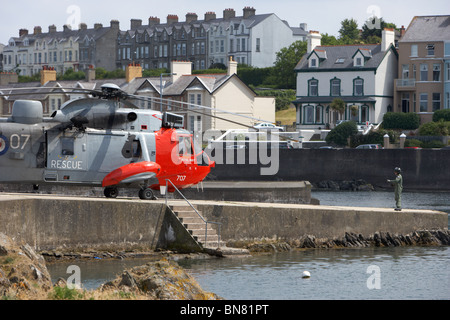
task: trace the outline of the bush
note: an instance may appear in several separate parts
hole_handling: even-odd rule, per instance
[[[382,134],[378,132],[370,132],[366,135],[359,134],[351,136],[350,145],[353,148],[359,145],[364,144],[379,144],[383,145],[384,139]]]
[[[422,141],[415,139],[406,139],[405,143],[405,147],[422,147]]]
[[[329,132],[326,138],[326,142],[330,144],[334,144],[340,146],[346,146],[348,142],[348,138],[352,136],[357,134],[358,130],[357,129],[356,123],[353,121],[349,121],[340,124]]]
[[[432,122],[426,123],[420,126],[419,131],[419,135],[424,136],[446,136],[450,134],[450,121],[444,122],[445,121],[441,121],[437,122]]]
[[[432,120],[435,122],[437,122],[441,120],[446,121],[450,121],[450,109],[441,109],[443,110],[438,110],[434,112]]]
[[[441,148],[445,146],[441,141],[435,140],[431,140],[433,141],[424,141],[422,144],[422,148]]]
[[[388,129],[414,130],[418,128],[420,123],[420,118],[418,114],[414,113],[399,113],[389,112],[383,115],[383,128]]]

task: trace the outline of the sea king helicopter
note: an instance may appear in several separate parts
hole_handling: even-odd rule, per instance
[[[126,98],[130,96],[113,84],[106,84],[101,87],[101,91],[86,91],[91,97],[68,101],[64,104],[48,118],[43,117],[42,102],[30,100],[16,100],[13,105],[11,117],[0,119],[0,183],[11,183],[32,184],[36,187],[43,184],[77,185],[103,187],[105,196],[109,198],[117,197],[119,187],[138,187],[140,199],[155,199],[154,190],[173,192],[175,187],[180,190],[200,183],[215,165],[195,142],[191,133],[183,129],[184,125],[184,117],[173,113],[139,109]],[[172,184],[166,184],[168,179]]]

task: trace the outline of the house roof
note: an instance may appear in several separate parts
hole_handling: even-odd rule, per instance
[[[347,69],[371,70],[377,68],[383,59],[386,52],[381,51],[381,44],[365,44],[367,45],[358,44],[356,45],[322,46],[318,46],[313,50],[321,60],[319,66],[314,68],[308,68],[308,58],[311,56],[312,52],[309,54],[305,54],[295,68],[296,72],[306,72],[329,71]],[[354,67],[353,62],[353,57],[358,51],[362,53],[366,60],[363,67]]]
[[[450,15],[439,15],[437,16],[417,16],[413,18],[406,31],[402,38],[398,41],[401,42],[431,41],[446,41],[450,40]]]

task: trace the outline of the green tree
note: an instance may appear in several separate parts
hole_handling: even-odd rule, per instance
[[[383,18],[379,18],[375,17],[374,16],[373,21],[369,21],[365,23],[362,27],[361,38],[364,43],[368,44],[379,43],[381,42],[382,34],[382,30],[384,30],[384,28],[392,28],[396,29],[396,25],[393,23],[388,23],[383,20]]]
[[[320,35],[322,36],[321,40],[321,45],[340,45],[341,43],[336,37],[332,35],[327,35],[329,34],[325,33]]]
[[[339,38],[343,43],[344,44],[353,44],[358,42],[359,38],[359,33],[358,26],[356,20],[352,19],[346,19],[341,22],[341,27],[339,31],[340,36]]]
[[[295,67],[301,59],[304,54],[306,53],[307,47],[306,41],[296,41],[288,47],[283,48],[278,52],[276,54],[276,59],[273,71],[274,79],[278,85],[279,88],[290,89],[295,89],[296,85],[296,74],[294,71]]]
[[[342,119],[345,109],[345,102],[340,98],[334,98],[330,105],[330,106],[333,111],[337,111],[340,115]]]
[[[356,124],[354,121],[349,121],[341,124],[337,126],[329,132],[325,139],[328,144],[334,144],[340,146],[346,146],[348,143],[348,139],[357,134],[358,132]]]

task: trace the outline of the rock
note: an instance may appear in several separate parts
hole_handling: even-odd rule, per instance
[[[51,277],[46,267],[44,258],[35,252],[29,245],[18,245],[10,238],[4,234],[0,233],[0,245],[2,254],[2,258],[0,262],[0,297],[15,298],[21,298],[24,296],[31,297],[40,294],[41,290],[46,291],[52,287]]]
[[[193,277],[192,277],[174,262],[163,259],[157,262],[150,262],[145,265],[136,267],[125,271],[122,275],[102,286],[100,290],[116,288],[119,290],[126,288],[130,291],[137,291],[141,294],[146,294],[150,298],[161,300],[217,300],[222,298],[213,293],[207,292],[202,289]]]

